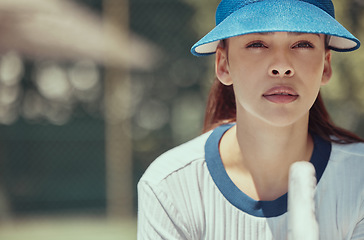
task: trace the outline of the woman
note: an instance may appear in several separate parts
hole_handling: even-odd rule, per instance
[[[216,27],[192,47],[192,54],[199,56],[216,53],[215,71],[217,78],[211,90],[206,112],[205,127],[206,133],[189,142],[171,150],[161,156],[151,165],[138,184],[139,203],[138,218],[138,239],[287,239],[287,197],[289,168],[294,162],[301,161],[311,162],[315,168],[318,182],[315,195],[316,217],[319,225],[320,239],[364,239],[364,147],[362,139],[347,131],[336,127],[330,120],[319,93],[321,86],[328,83],[332,74],[330,50],[351,51],[359,48],[360,42],[334,19],[334,7],[329,0],[222,0],[216,11]]]

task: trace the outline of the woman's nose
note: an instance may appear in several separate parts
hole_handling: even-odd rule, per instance
[[[286,53],[282,51],[277,51],[274,55],[272,59],[272,63],[268,70],[269,72],[268,74],[273,77],[292,77],[295,73],[290,60],[289,53]]]
[[[280,77],[290,77],[294,75],[293,69],[282,69],[274,68],[270,70],[270,74],[271,76]]]

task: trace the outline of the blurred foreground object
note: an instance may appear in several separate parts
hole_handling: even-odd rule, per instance
[[[293,163],[290,169],[289,178],[288,207],[288,240],[319,240],[319,232],[318,225],[315,214],[314,191],[315,193],[316,184],[315,169],[310,162],[301,161]]]
[[[15,51],[23,55],[34,59],[61,60],[82,60],[86,59],[95,61],[101,64],[116,66],[122,66],[127,65],[132,68],[143,69],[149,69],[154,61],[155,57],[151,46],[140,38],[127,32],[127,29],[118,29],[97,15],[75,3],[67,0],[0,0],[0,7],[0,53],[11,51]],[[125,54],[125,48],[128,48],[132,54]]]

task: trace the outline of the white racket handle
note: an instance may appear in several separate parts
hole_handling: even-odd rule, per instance
[[[300,161],[295,163],[290,167],[289,178],[288,203],[288,240],[319,240],[319,229],[315,214],[315,208],[314,195],[317,182],[315,175],[315,169],[311,163],[309,162]]]

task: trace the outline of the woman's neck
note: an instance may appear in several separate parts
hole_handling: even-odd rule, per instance
[[[313,143],[312,139],[308,133],[308,116],[298,122],[290,126],[282,127],[275,127],[260,121],[248,122],[237,119],[237,124],[226,133],[223,137],[220,144],[220,151],[223,163],[230,177],[233,181],[241,190],[254,199],[259,200],[274,200],[288,191],[288,178],[289,168],[293,162],[300,161],[309,161],[313,150]]]

